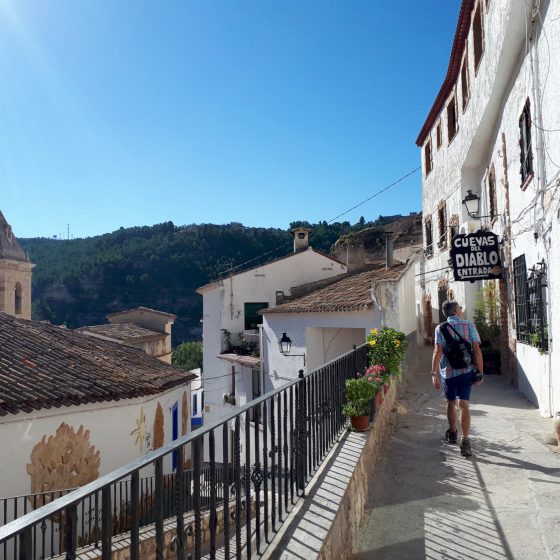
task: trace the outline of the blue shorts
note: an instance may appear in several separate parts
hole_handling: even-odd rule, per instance
[[[447,400],[452,401],[458,398],[461,400],[469,401],[470,399],[472,385],[471,378],[472,377],[471,373],[467,373],[449,378],[443,378],[443,384],[444,392]]]

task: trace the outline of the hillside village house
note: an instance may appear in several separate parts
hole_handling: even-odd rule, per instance
[[[211,422],[230,412],[232,404],[239,406],[263,393],[263,373],[259,350],[260,342],[259,325],[263,322],[259,311],[273,306],[291,291],[292,287],[316,281],[331,279],[346,273],[346,265],[310,247],[308,243],[309,229],[297,227],[294,231],[294,252],[286,256],[208,284],[196,290],[203,298],[203,378],[205,405],[205,422]]]
[[[421,149],[423,171],[424,261],[419,279],[417,296],[424,339],[433,343],[433,327],[443,318],[438,314],[442,301],[451,295],[464,304],[467,317],[473,319],[475,306],[482,286],[491,286],[500,303],[501,349],[502,372],[548,417],[560,408],[560,358],[553,341],[560,336],[560,296],[554,294],[560,284],[559,220],[560,170],[560,42],[560,1],[463,0],[461,7],[447,74],[416,142]],[[499,279],[456,281],[449,263],[454,236],[482,230],[493,232],[498,235],[501,272]]]
[[[349,275],[303,296],[263,311],[263,357],[266,388],[270,390],[297,376],[304,363],[307,371],[311,371],[363,344],[370,329],[390,326],[404,332],[412,344],[416,345],[416,328],[414,280],[415,259],[406,264],[398,262],[387,268],[385,261],[379,262],[368,270]],[[285,333],[292,343],[288,353],[283,354],[278,343]]]
[[[124,344],[131,347],[138,348],[166,363],[171,363],[172,352],[171,339],[172,327],[177,317],[172,314],[144,307],[140,307],[107,315],[108,324],[86,326],[75,330],[84,334]]]

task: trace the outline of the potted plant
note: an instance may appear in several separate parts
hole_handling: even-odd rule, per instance
[[[223,396],[224,403],[226,403],[235,406],[236,404],[236,398],[234,393],[225,393]]]
[[[366,338],[366,340],[369,345],[369,351],[370,363],[381,365],[387,370],[384,376],[387,380],[392,376],[397,376],[400,372],[400,367],[406,348],[406,342],[404,333],[388,327],[381,329],[372,329]]]
[[[500,373],[501,364],[500,355],[500,337],[501,333],[500,320],[500,306],[495,283],[492,282],[487,285],[479,292],[474,311],[474,322],[481,339],[481,350],[483,358],[484,368],[484,373]]]
[[[375,385],[369,382],[366,377],[359,377],[348,379],[345,384],[345,393],[347,401],[343,408],[343,414],[351,419],[352,427],[358,431],[366,431],[369,427],[369,416],[371,408],[371,402],[375,395],[376,391]]]

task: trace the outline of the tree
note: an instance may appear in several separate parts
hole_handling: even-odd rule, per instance
[[[180,344],[172,354],[172,364],[177,367],[187,370],[190,370],[202,367],[203,358],[202,347],[202,341],[193,341]]]

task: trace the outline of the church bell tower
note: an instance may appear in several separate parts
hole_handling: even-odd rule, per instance
[[[13,234],[12,229],[0,211],[0,311],[16,317],[16,318],[31,319],[31,284],[33,264],[29,260],[21,246]]]

